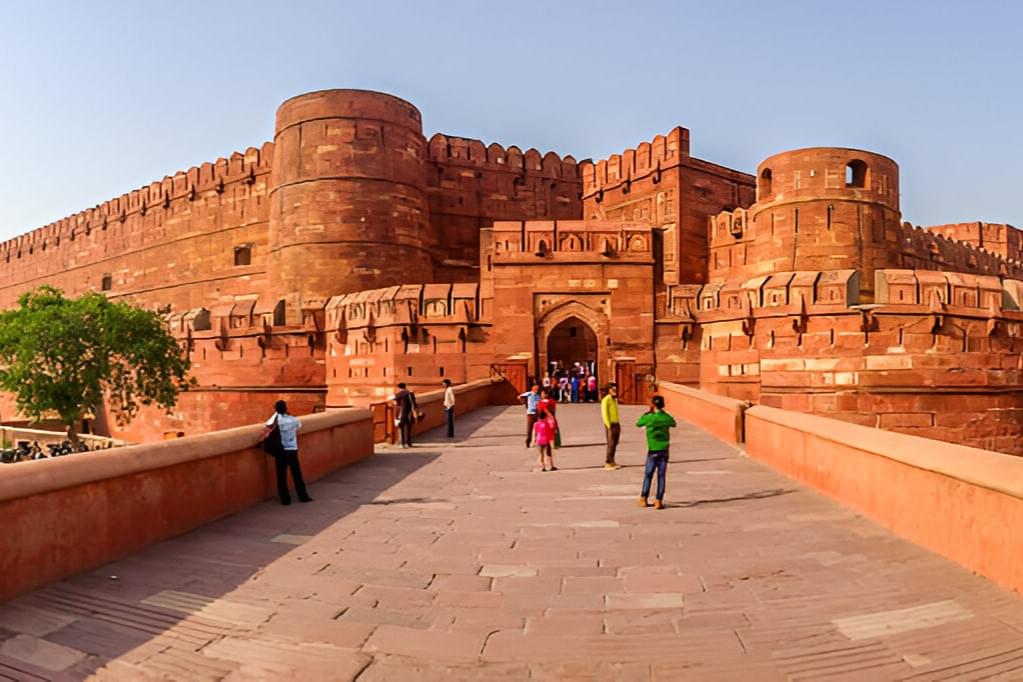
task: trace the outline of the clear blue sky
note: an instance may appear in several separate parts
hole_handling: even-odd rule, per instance
[[[1022,226],[1023,146],[1023,2],[823,2],[602,2],[588,1],[444,2],[376,0],[372,2],[26,2],[7,3],[0,26],[0,239],[14,236],[189,167],[271,139],[275,107],[288,96],[320,88],[353,87],[381,90],[406,98],[421,108],[426,136],[439,131],[597,159],[681,125],[691,128],[693,155],[750,172],[761,159],[780,150],[817,145],[860,147],[887,154],[901,164],[903,218],[922,224],[982,219]]]

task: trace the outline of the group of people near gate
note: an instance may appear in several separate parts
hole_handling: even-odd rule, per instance
[[[666,484],[666,473],[669,456],[670,434],[669,429],[676,426],[675,420],[665,409],[663,396],[654,396],[647,412],[640,416],[636,423],[637,427],[644,428],[647,442],[647,454],[643,484],[639,503],[641,507],[649,506],[649,496],[654,475],[658,476],[654,508],[662,510]],[[519,396],[526,406],[526,432],[525,443],[527,448],[535,446],[538,452],[537,471],[556,471],[553,455],[553,450],[561,447],[561,435],[557,415],[558,402],[552,394],[552,389],[535,383],[530,390]],[[621,428],[616,384],[609,383],[599,404],[606,437],[606,454],[604,466],[605,470],[616,470],[622,468],[616,461],[616,453],[621,434]]]
[[[595,402],[599,401],[598,383],[592,362],[575,362],[572,367],[564,368],[560,362],[553,362],[541,380],[540,386],[548,391],[549,398],[557,402],[568,403]]]
[[[290,471],[300,503],[313,501],[306,490],[298,458],[297,432],[303,424],[290,414],[284,401],[277,401],[273,415],[267,421],[260,439],[264,449],[274,457],[278,491],[281,504],[289,505],[291,501],[286,475]],[[669,429],[676,426],[675,419],[665,411],[664,397],[654,396],[649,409],[636,421],[636,427],[646,428],[647,454],[644,478],[639,504],[647,508],[653,477],[658,476],[654,508],[662,510],[666,483],[666,472],[669,455]],[[526,448],[536,445],[538,452],[537,471],[556,471],[553,450],[561,446],[561,434],[557,418],[558,402],[551,388],[535,384],[529,391],[520,395],[526,406]],[[605,394],[599,405],[606,436],[605,470],[621,469],[615,458],[621,432],[616,385],[612,383],[605,388]],[[397,409],[395,422],[400,434],[402,447],[412,447],[412,426],[423,417],[413,393],[401,382],[393,399]],[[450,380],[444,379],[444,404],[447,420],[447,438],[454,438],[454,416],[455,394]]]

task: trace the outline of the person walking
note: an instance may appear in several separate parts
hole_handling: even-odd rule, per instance
[[[454,439],[454,422],[455,394],[452,386],[452,382],[448,379],[444,379],[443,383],[445,387],[443,403],[445,411],[447,427],[447,438]]]
[[[586,402],[596,402],[599,398],[597,380],[594,374],[589,374],[586,381]]]
[[[657,471],[657,487],[654,508],[662,510],[666,484],[666,472],[669,456],[670,428],[677,426],[674,418],[666,412],[664,398],[658,395],[653,397],[651,409],[640,417],[636,423],[637,427],[645,428],[648,448],[643,485],[638,506],[645,508],[649,506],[648,501],[653,475]]]
[[[530,391],[518,395],[520,400],[525,400],[526,412],[526,448],[531,447],[532,443],[534,428],[537,417],[537,407],[541,398],[539,385],[533,384]]]
[[[557,402],[553,395],[552,390],[545,388],[541,390],[541,399],[537,406],[538,414],[542,411],[547,413],[554,421],[554,426],[553,447],[556,449],[561,447],[561,437],[556,415],[557,409]]]
[[[601,415],[605,427],[606,439],[606,459],[604,469],[613,470],[621,468],[615,461],[615,455],[621,432],[617,399],[617,385],[611,382],[607,387],[605,396],[601,402]]]
[[[556,420],[554,416],[542,408],[538,408],[536,420],[534,424],[534,440],[538,448],[538,466],[540,471],[552,471],[557,470],[553,462],[553,456],[551,447],[556,429]]]
[[[299,502],[305,503],[311,502],[312,498],[308,495],[298,459],[297,431],[303,426],[298,419],[287,412],[287,406],[285,401],[279,399],[275,404],[275,412],[266,422],[265,426],[276,428],[280,436],[281,447],[279,451],[272,453],[275,461],[276,479],[279,498],[282,505],[291,505],[291,500],[287,480],[287,472],[290,470]]]
[[[398,391],[393,399],[396,405],[397,413],[395,421],[399,431],[401,448],[412,447],[412,428],[415,422],[418,409],[414,393],[407,389],[406,384],[403,382],[398,384]]]

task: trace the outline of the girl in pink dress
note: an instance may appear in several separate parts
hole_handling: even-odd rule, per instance
[[[538,465],[540,471],[554,471],[558,469],[553,464],[552,446],[557,426],[554,416],[550,412],[543,410],[538,410],[537,417],[534,427],[534,442],[538,448]]]

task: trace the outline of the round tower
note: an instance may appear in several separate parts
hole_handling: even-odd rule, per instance
[[[423,136],[420,111],[408,102],[387,94],[357,90],[327,90],[300,95],[284,102],[277,111],[269,195],[270,207],[268,274],[272,296],[285,300],[288,324],[297,322],[300,301],[404,283],[423,283],[432,280],[432,261],[427,248],[429,220],[425,183],[426,140]]]
[[[757,169],[757,200],[749,211],[755,234],[747,259],[765,273],[796,270],[826,270],[857,269],[861,271],[861,291],[868,295],[873,289],[873,269],[897,264],[900,245],[896,234],[900,219],[897,163],[885,156],[862,150],[820,147],[803,149],[776,154],[763,161]]]

